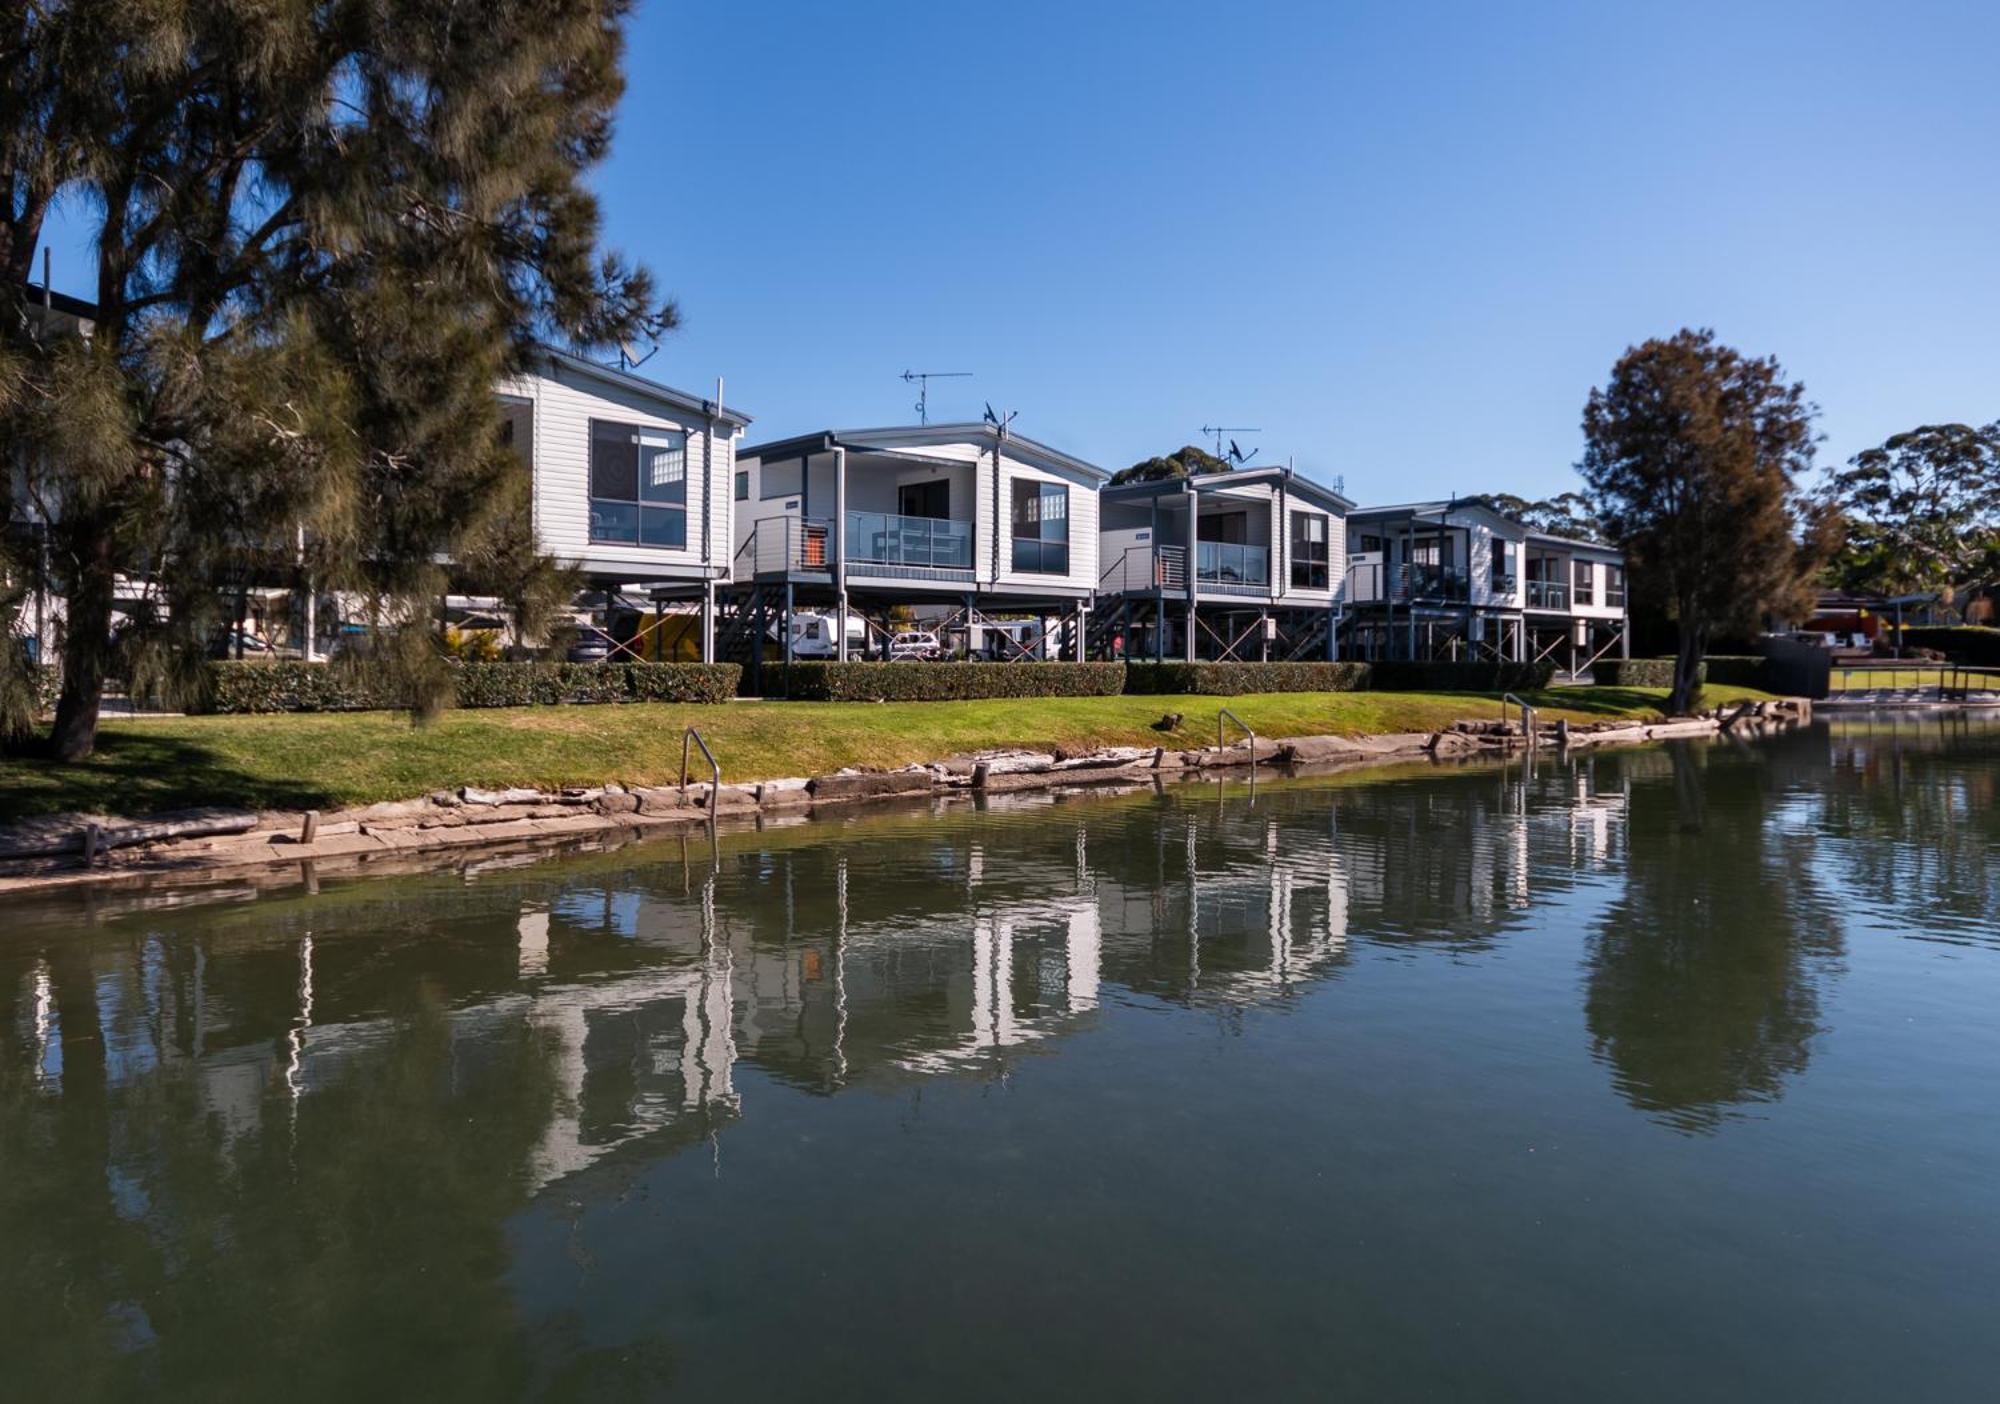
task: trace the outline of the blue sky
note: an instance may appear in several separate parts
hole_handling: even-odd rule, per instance
[[[686,318],[644,373],[693,389],[726,375],[730,401],[757,416],[752,438],[913,419],[904,368],[975,371],[934,388],[933,418],[1015,408],[1021,430],[1112,468],[1195,439],[1202,423],[1262,426],[1243,441],[1371,501],[1501,489],[1537,496],[1573,487],[1581,403],[1627,344],[1699,324],[1749,352],[1776,354],[1824,409],[1822,462],[1834,462],[1921,421],[2000,419],[2000,84],[1992,79],[2000,12],[1969,4],[1631,4],[927,3],[639,0],[614,159],[597,174],[611,244],[653,266]]]

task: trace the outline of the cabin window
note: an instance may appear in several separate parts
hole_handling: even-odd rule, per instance
[[[899,514],[905,517],[933,520],[948,520],[950,516],[950,485],[948,480],[940,479],[924,482],[902,484],[899,489]]]
[[[1514,592],[1518,549],[1514,543],[1496,539],[1492,543],[1490,585],[1491,591],[1496,594],[1510,594]]]
[[[1327,516],[1318,513],[1294,511],[1291,515],[1290,548],[1290,577],[1293,588],[1320,590],[1330,588],[1330,549]]]
[[[1069,568],[1069,506],[1067,485],[1016,479],[1012,486],[1012,560],[1015,571],[1067,575]]]
[[[747,470],[738,470],[734,476],[734,500],[739,501],[746,501],[749,497],[749,474]]]
[[[687,520],[687,437],[684,431],[647,429],[593,421],[590,466],[589,537],[591,541],[676,549],[685,549]]]
[[[1360,538],[1360,554],[1380,554],[1383,549],[1383,538],[1376,534],[1363,534]]]
[[[1574,587],[1573,600],[1575,606],[1590,606],[1594,604],[1594,579],[1592,563],[1588,561],[1578,560],[1573,562],[1573,577]]]
[[[1205,514],[1198,517],[1198,537],[1200,541],[1227,544],[1247,544],[1247,512],[1237,512]]]
[[[1626,603],[1626,594],[1625,573],[1622,565],[1608,564],[1606,568],[1606,606],[1623,608]]]
[[[799,496],[803,492],[805,473],[805,459],[767,463],[761,465],[760,496],[763,500]]]

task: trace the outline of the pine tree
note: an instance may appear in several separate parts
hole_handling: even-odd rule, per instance
[[[521,567],[520,461],[500,443],[494,381],[525,366],[537,338],[588,349],[661,332],[675,320],[645,272],[598,252],[598,211],[581,178],[608,150],[628,0],[48,0],[9,19],[0,52],[0,433],[47,522],[49,558],[68,607],[54,749],[72,760],[91,752],[104,681],[113,668],[160,688],[186,687],[231,587],[288,570],[302,529],[317,581],[379,599],[419,703],[436,697],[437,662],[423,623],[447,576],[439,560],[511,561],[522,590],[549,573]],[[25,287],[44,218],[57,199],[96,216],[95,321],[87,338],[50,336]],[[120,574],[149,581],[147,606],[113,646],[111,605]]]
[[[1711,331],[1685,331],[1629,349],[1614,367],[1607,385],[1591,392],[1583,414],[1585,453],[1579,466],[1605,530],[1625,554],[1635,596],[1664,610],[1679,632],[1671,711],[1686,711],[1694,702],[1701,659],[1719,628],[1755,629],[1767,611],[1793,610],[1823,561],[1824,539],[1797,486],[1813,462],[1813,410],[1800,383],[1786,383],[1776,359],[1753,359],[1717,342]]]

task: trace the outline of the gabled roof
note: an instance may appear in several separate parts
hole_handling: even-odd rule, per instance
[[[740,430],[752,423],[749,415],[726,407],[718,407],[714,401],[664,385],[628,371],[604,365],[552,346],[542,345],[537,349],[553,366],[662,402],[684,413],[705,416],[713,415],[718,422]]]
[[[1000,429],[989,422],[978,421],[953,423],[850,429],[830,429],[738,449],[738,458],[789,458],[844,447],[849,449],[890,451],[969,443],[990,447],[999,441]],[[1109,480],[1108,471],[1010,429],[1005,437],[1010,451],[1098,484]]]
[[[1107,493],[1123,497],[1133,497],[1223,490],[1233,487],[1271,483],[1282,484],[1286,491],[1306,498],[1332,511],[1351,515],[1354,503],[1340,493],[1287,467],[1273,465],[1266,467],[1131,481],[1107,489]]]

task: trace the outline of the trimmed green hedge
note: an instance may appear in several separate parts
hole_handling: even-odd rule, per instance
[[[734,696],[740,669],[735,664],[453,662],[456,705],[468,708],[656,702],[721,703]],[[251,713],[393,709],[407,705],[407,699],[384,670],[366,665],[293,661],[229,661],[210,664],[210,694],[199,710],[218,713]]]
[[[1553,681],[1556,669],[1554,663],[1456,663],[1450,662],[1385,660],[1372,663],[1369,686],[1372,690],[1436,692],[1519,692],[1547,688]]]
[[[1116,696],[1125,690],[1127,669],[1124,663],[859,662],[795,661],[791,666],[790,697],[795,700],[824,701],[940,701],[1067,696]]]
[[[1697,669],[1697,685],[1709,683],[1777,691],[1772,662],[1761,656],[1709,655]],[[1674,658],[1600,659],[1593,667],[1593,680],[1597,685],[1669,689],[1673,686]]]
[[[1173,694],[1235,695],[1282,692],[1334,692],[1363,690],[1369,686],[1371,665],[1365,662],[1279,662],[1275,663],[1233,662],[1134,662],[1127,665],[1125,691],[1130,694],[1164,695]]]
[[[2000,629],[1978,626],[1910,626],[1901,631],[1905,647],[1921,647],[1935,649],[1954,662],[1982,666],[2000,666]]]

